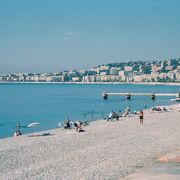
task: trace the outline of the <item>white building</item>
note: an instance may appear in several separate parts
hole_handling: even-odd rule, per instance
[[[126,81],[126,79],[125,72],[123,71],[119,71],[119,76],[121,81]]]
[[[118,75],[120,70],[120,68],[116,67],[111,67],[110,70],[110,74],[113,75]]]
[[[124,69],[124,71],[129,72],[133,70],[133,66],[125,66]]]

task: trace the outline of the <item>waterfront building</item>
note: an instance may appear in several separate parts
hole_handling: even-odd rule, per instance
[[[72,77],[72,81],[75,82],[80,82],[81,78],[80,80],[80,77]]]
[[[126,81],[126,76],[124,71],[119,71],[119,76],[121,80],[122,81]]]
[[[159,73],[157,72],[151,72],[151,78],[153,79],[157,79],[159,75]]]
[[[90,76],[86,75],[88,76],[83,76],[82,81],[83,82],[91,82],[91,80]]]
[[[178,71],[175,75],[177,81],[180,81],[180,71]]]
[[[139,65],[139,73],[145,72],[144,71],[145,67],[143,65]]]
[[[169,71],[173,69],[173,66],[169,66],[171,65],[165,67],[165,69]]]
[[[111,67],[110,70],[110,74],[113,75],[118,75],[120,70],[120,68],[116,67]]]
[[[173,71],[169,71],[167,74],[167,77],[171,79],[171,80],[175,80],[176,77],[174,72]]]
[[[65,77],[63,75],[61,76],[52,76],[52,81],[55,82],[64,82]]]
[[[125,66],[124,69],[125,72],[129,72],[133,70],[133,66]]]
[[[106,73],[108,72],[104,71],[99,73],[101,74],[99,75],[104,76],[108,74]]]
[[[160,73],[159,76],[160,79],[166,79],[167,77],[167,73]]]
[[[151,67],[152,72],[157,72],[158,70],[158,68],[156,64],[152,64]]]
[[[133,81],[136,82],[142,82],[144,78],[142,75],[136,75],[134,76],[133,77]]]
[[[98,68],[101,70],[109,70],[111,68],[109,66],[103,65]]]

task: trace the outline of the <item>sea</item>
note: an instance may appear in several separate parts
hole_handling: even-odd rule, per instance
[[[132,96],[132,100],[128,100],[123,96],[109,96],[107,101],[102,98],[102,92],[132,92],[141,93],[139,92],[148,93],[146,92],[155,93],[176,93],[180,92],[180,86],[162,85],[126,84],[28,84],[0,83],[0,138],[3,138],[12,136],[17,128],[17,124],[20,123],[22,134],[37,132],[56,128],[67,118],[73,121],[79,120],[82,121],[94,121],[106,118],[112,110],[121,114],[127,106],[130,106],[131,112],[141,110],[139,109],[144,109],[144,103],[149,108],[156,106],[167,105],[172,104],[171,97],[157,97],[155,101],[151,100],[151,98],[147,96]],[[28,124],[38,122],[39,124],[33,128],[27,128]]]

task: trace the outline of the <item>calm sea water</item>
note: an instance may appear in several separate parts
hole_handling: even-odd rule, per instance
[[[59,122],[61,122],[67,117],[72,120],[78,120],[76,119],[93,121],[108,116],[108,113],[112,110],[117,111],[123,111],[129,104],[132,110],[138,110],[143,108],[145,102],[148,108],[157,105],[164,105],[171,104],[170,97],[159,97],[154,101],[150,100],[150,97],[134,97],[130,100],[126,100],[125,97],[119,96],[112,96],[106,101],[102,99],[101,94],[103,92],[151,92],[176,93],[180,91],[180,87],[176,86],[154,85],[90,85],[68,84],[0,84],[0,138],[12,136],[16,128],[16,124],[19,122],[23,127],[33,122],[37,122],[41,123],[35,128],[36,131],[45,130],[58,127]],[[33,129],[27,128],[23,128],[20,130],[24,133],[28,133],[33,132]]]

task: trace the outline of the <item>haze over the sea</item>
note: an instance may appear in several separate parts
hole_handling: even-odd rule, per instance
[[[68,69],[87,69],[101,64],[105,64],[111,62],[115,62],[131,60],[163,60],[168,58],[179,57],[180,47],[180,25],[179,21],[180,13],[179,9],[180,5],[180,0],[153,0],[149,1],[139,0],[93,0],[89,1],[79,0],[51,0],[25,0],[0,0],[0,47],[1,51],[0,56],[0,73],[25,72],[53,72]]]

